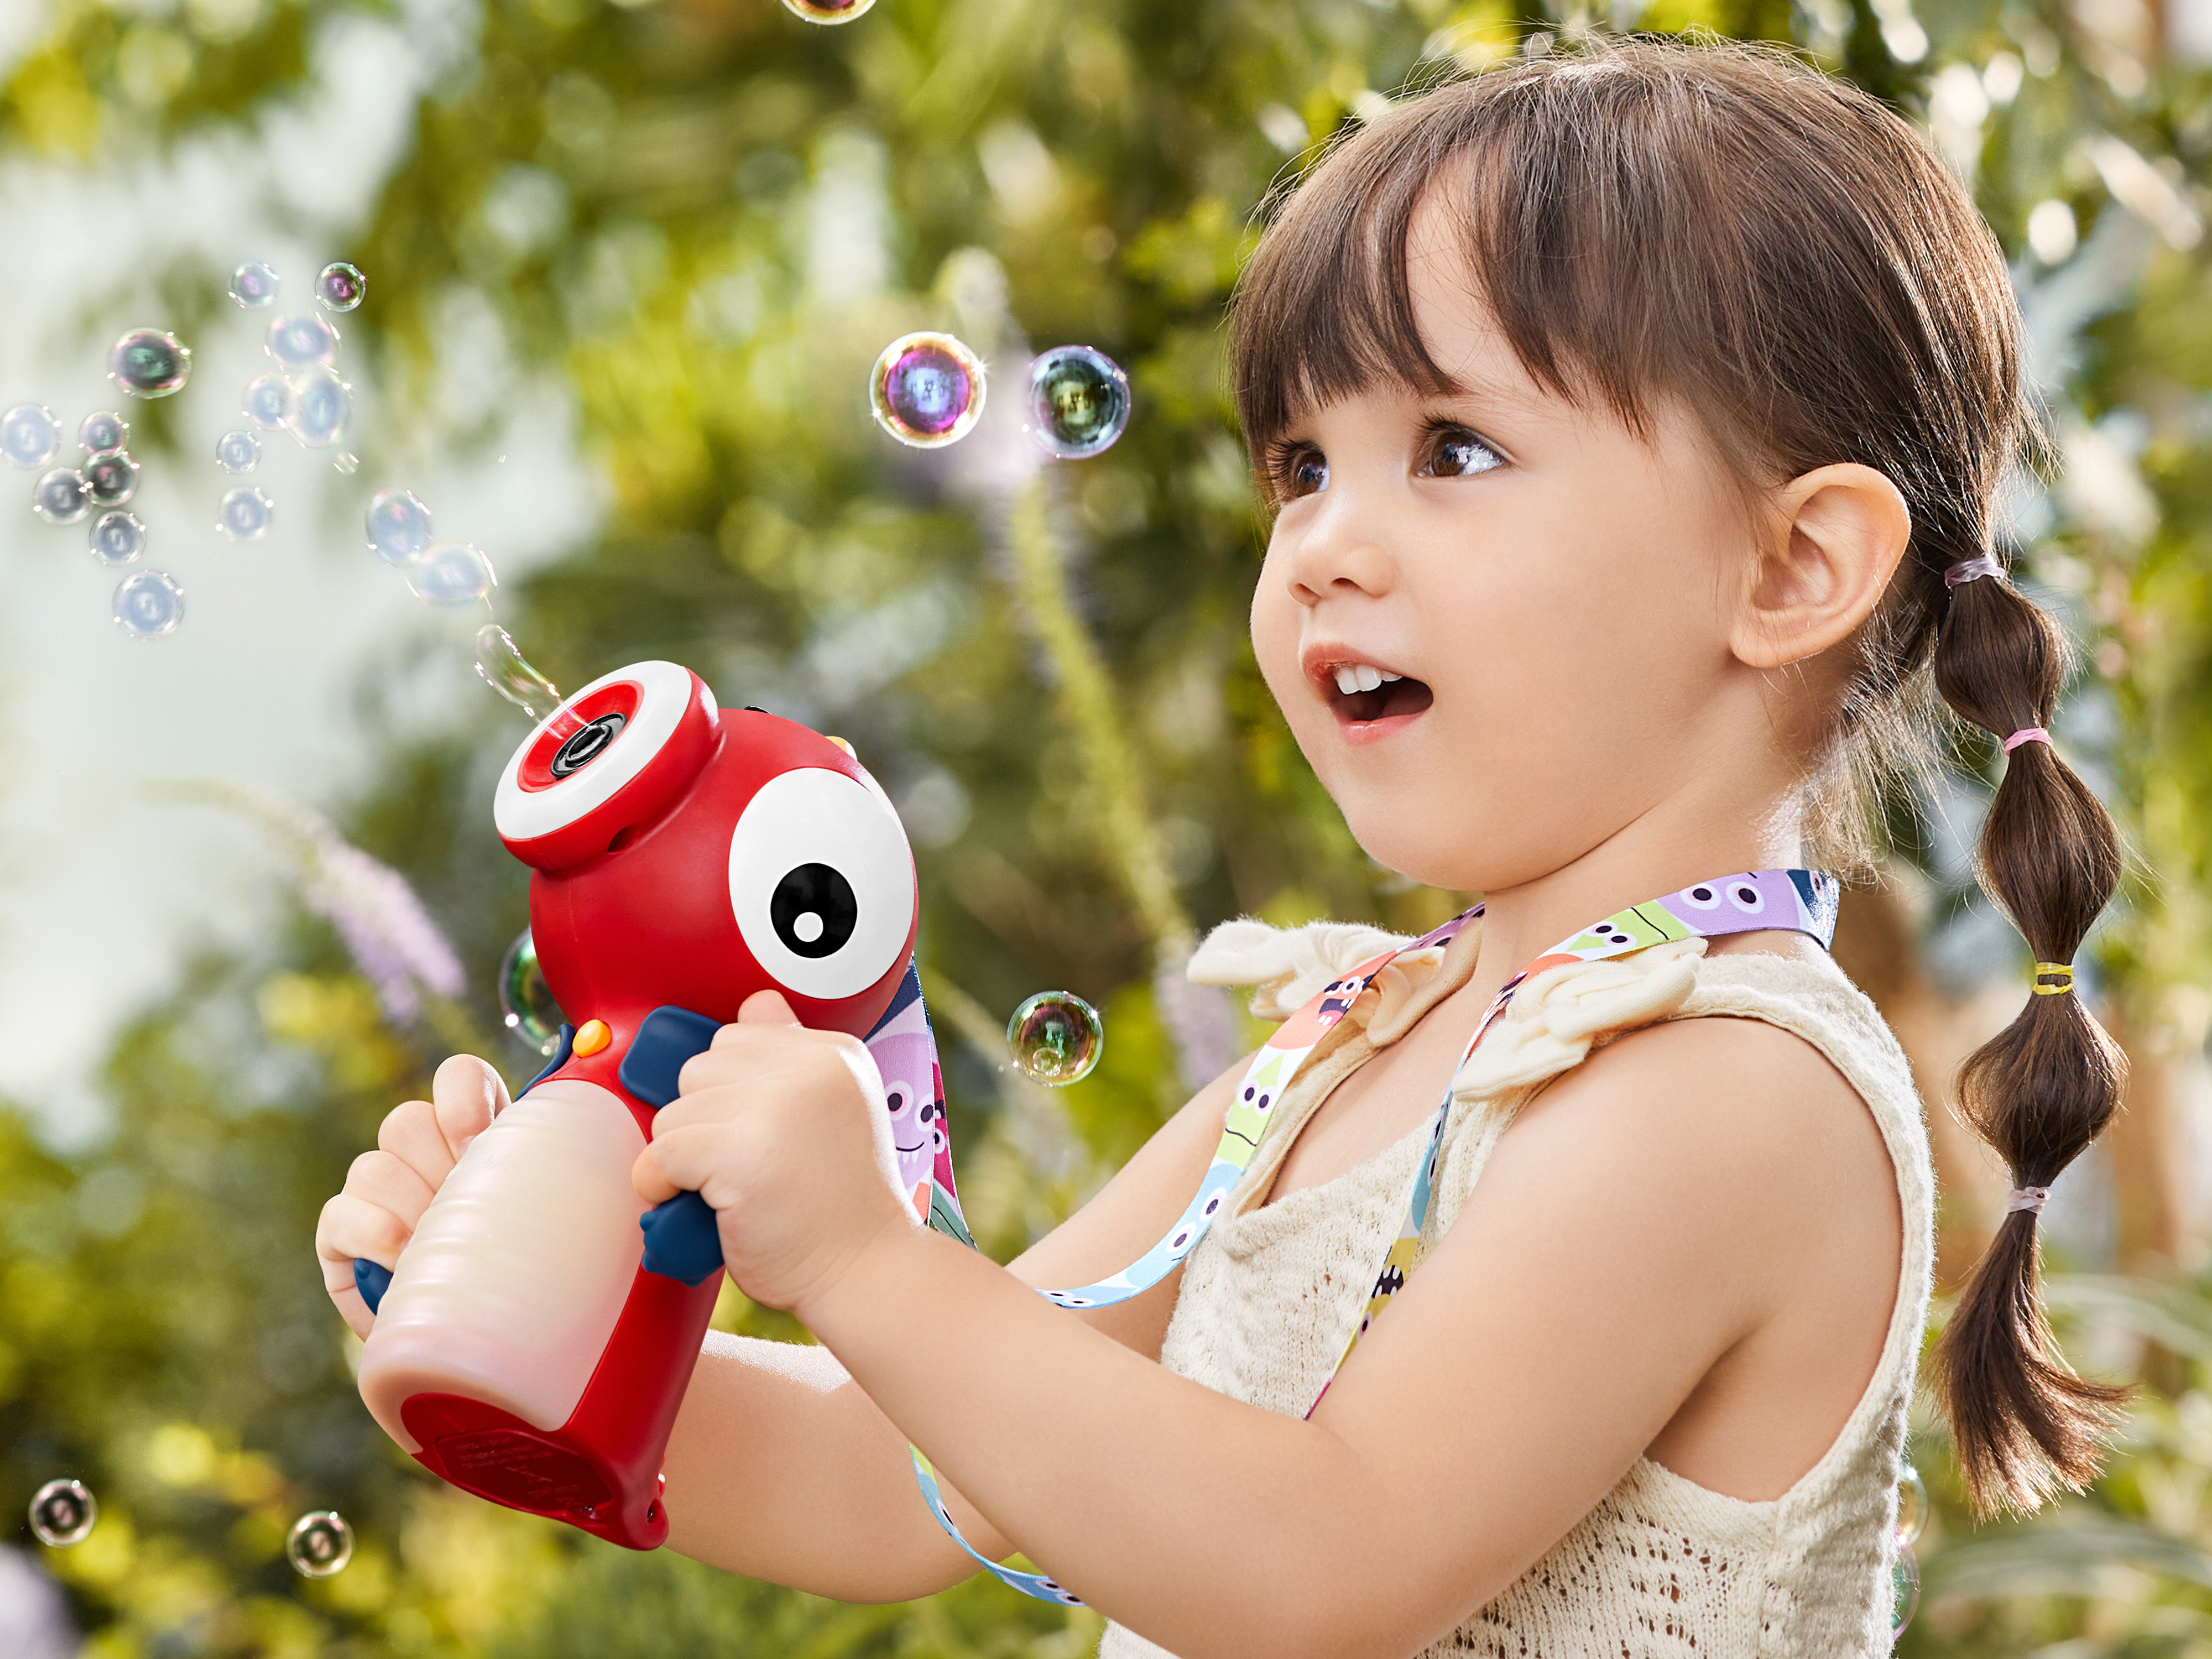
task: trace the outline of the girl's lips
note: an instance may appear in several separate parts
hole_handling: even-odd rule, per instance
[[[1408,678],[1382,683],[1374,690],[1344,693],[1331,683],[1325,694],[1342,733],[1352,742],[1378,741],[1411,724],[1431,705],[1434,695],[1425,683]]]

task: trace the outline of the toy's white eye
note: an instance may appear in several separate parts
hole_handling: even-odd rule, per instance
[[[1707,910],[1717,908],[1721,900],[1717,885],[1711,883],[1704,883],[1681,890],[1679,896],[1685,902],[1698,909]]]
[[[512,851],[536,868],[562,868],[603,853],[621,832],[651,819],[693,780],[711,754],[718,718],[703,685],[688,670],[672,663],[647,660],[603,677],[564,702],[515,752],[504,770],[495,796],[495,825]]]
[[[733,913],[745,944],[760,965],[786,988],[828,1001],[857,995],[879,981],[903,953],[915,918],[916,889],[911,854],[901,824],[887,798],[841,772],[805,767],[772,778],[748,802],[732,836],[728,881]]]
[[[1727,896],[1738,909],[1752,915],[1763,914],[1765,908],[1765,896],[1759,889],[1749,881],[1739,878],[1724,884]]]

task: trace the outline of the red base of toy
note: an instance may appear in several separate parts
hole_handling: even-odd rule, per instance
[[[417,1462],[456,1486],[503,1505],[564,1522],[624,1547],[649,1551],[665,1542],[669,1527],[659,1463],[712,1315],[721,1274],[693,1287],[639,1268],[605,1352],[569,1419],[555,1431],[540,1431],[494,1406],[448,1393],[414,1395],[401,1406],[402,1421],[418,1446]]]

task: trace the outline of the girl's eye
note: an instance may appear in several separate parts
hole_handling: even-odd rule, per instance
[[[1325,490],[1329,483],[1329,469],[1326,458],[1318,451],[1303,444],[1280,446],[1270,458],[1270,470],[1279,500],[1289,501]]]
[[[1444,428],[1435,433],[1430,442],[1427,462],[1422,470],[1423,476],[1448,477],[1474,476],[1504,465],[1504,458],[1484,440],[1462,428]]]

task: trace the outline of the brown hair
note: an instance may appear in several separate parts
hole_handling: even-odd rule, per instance
[[[1655,398],[1686,406],[1747,488],[1764,489],[1832,462],[1863,462],[1893,480],[1911,510],[1911,543],[1879,609],[1851,643],[1852,672],[1827,744],[1806,773],[1824,852],[1860,849],[1878,801],[1930,753],[1941,707],[1998,737],[2047,723],[2063,676],[2063,639],[2052,618],[1997,574],[1947,588],[1945,570],[1989,550],[2000,477],[2039,431],[2021,376],[2021,322],[1999,247],[1966,194],[1906,123],[1873,98],[1772,48],[1629,40],[1510,64],[1420,93],[1341,138],[1297,186],[1279,193],[1234,301],[1236,398],[1255,459],[1305,410],[1386,381],[1442,396],[1462,390],[1431,357],[1418,331],[1405,263],[1410,223],[1433,186],[1461,234],[1468,268],[1504,337],[1537,383],[1647,433]],[[2119,1389],[2079,1378],[2059,1355],[2040,1306],[2033,1212],[2010,1213],[1952,1312],[1936,1365],[1964,1479],[1978,1511],[2027,1507],[2090,1480]],[[2045,1186],[2087,1146],[2117,1108],[2119,1053],[2075,995],[2031,995],[2010,1027],[1968,1060],[1958,1079],[1962,1115],[2009,1163],[2018,1186]],[[1982,836],[1982,879],[2043,962],[2067,962],[2112,892],[2120,870],[2116,834],[2102,806],[2047,744],[2027,743],[2010,757]]]

